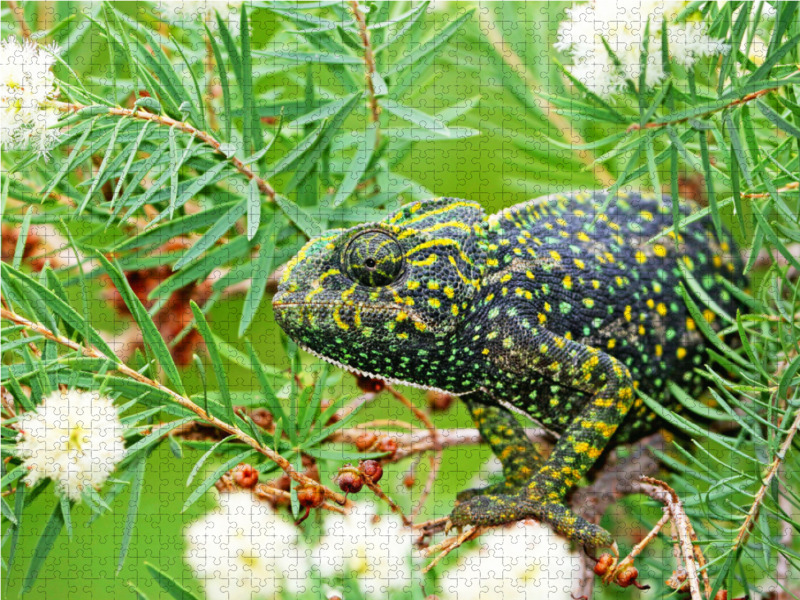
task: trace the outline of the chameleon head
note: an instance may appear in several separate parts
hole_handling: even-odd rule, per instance
[[[453,199],[438,199],[408,205],[384,221],[362,225],[346,230],[333,230],[307,243],[287,265],[273,303],[275,319],[288,335],[308,350],[326,359],[368,374],[389,379],[409,379],[400,363],[410,372],[420,356],[448,338],[470,307],[473,298],[479,290],[485,254],[481,244],[483,211],[479,204]]]

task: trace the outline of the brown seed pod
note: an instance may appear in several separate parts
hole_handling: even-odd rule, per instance
[[[254,487],[258,483],[259,473],[255,468],[248,464],[242,464],[244,463],[238,465],[234,468],[232,473],[234,482],[241,488],[249,489]]]
[[[356,440],[355,445],[358,450],[363,452],[369,450],[376,442],[378,438],[374,433],[370,432],[365,432],[359,436]]]
[[[358,493],[362,488],[364,484],[363,476],[349,464],[340,469],[334,481],[345,494]]]
[[[617,575],[616,580],[617,584],[625,589],[631,585],[635,585],[640,589],[642,589],[637,583],[636,581],[638,577],[638,570],[634,567],[626,567],[622,572]]]
[[[273,424],[273,417],[270,411],[263,408],[259,408],[252,411],[251,416],[252,420],[260,427],[266,429],[271,429]]]
[[[403,480],[403,484],[406,488],[410,489],[411,488],[415,485],[416,481],[415,474],[414,476],[413,472],[408,472],[405,476]]]
[[[719,590],[715,596],[714,600],[726,600],[728,599],[728,595],[727,590]]]
[[[377,441],[375,450],[378,452],[387,452],[390,454],[385,458],[390,459],[394,458],[398,448],[397,442],[393,439],[388,437],[382,437]]]
[[[386,386],[386,382],[380,379],[376,379],[357,374],[356,376],[355,374],[357,387],[365,393],[378,393],[384,390]]]
[[[322,505],[324,499],[324,495],[320,487],[307,485],[299,488],[297,491],[298,500],[301,506],[305,508],[317,508]]]
[[[453,403],[454,399],[454,396],[440,391],[431,390],[427,392],[426,397],[429,407],[432,412],[443,412],[449,409]]]
[[[614,561],[614,557],[609,553],[605,553],[600,556],[594,567],[594,573],[599,576],[603,576],[607,573],[609,568],[613,565]]]
[[[380,463],[374,460],[368,460],[359,462],[359,471],[368,477],[372,482],[377,483],[382,477],[383,473],[383,469]]]

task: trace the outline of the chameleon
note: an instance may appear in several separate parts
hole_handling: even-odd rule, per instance
[[[672,220],[672,200],[667,196],[583,191],[545,196],[488,215],[478,203],[451,197],[409,203],[383,221],[330,231],[308,242],[287,264],[273,300],[274,318],[287,335],[312,354],[356,374],[452,394],[464,402],[481,435],[502,464],[504,482],[459,493],[447,527],[492,526],[528,518],[538,519],[565,537],[591,547],[616,547],[611,533],[575,513],[566,504],[566,496],[608,449],[636,440],[666,425],[642,400],[643,393],[673,411],[683,408],[670,392],[670,381],[697,395],[702,389],[701,368],[709,335],[723,329],[723,315],[736,315],[741,302],[735,290],[745,284],[738,252],[726,231],[719,240],[707,218],[687,219],[697,207],[680,201],[679,212],[686,225],[659,237]],[[558,439],[548,457],[543,458],[516,419],[519,413],[550,431]],[[688,310],[685,295],[692,297],[695,313]]]

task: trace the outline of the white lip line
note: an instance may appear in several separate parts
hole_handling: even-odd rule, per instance
[[[308,353],[347,371],[362,376],[380,380],[393,384],[406,385],[420,389],[435,391],[457,397],[471,393],[477,390],[471,390],[461,393],[456,393],[431,386],[427,386],[408,381],[391,378],[367,372],[350,366],[325,356],[298,342],[299,347]]]

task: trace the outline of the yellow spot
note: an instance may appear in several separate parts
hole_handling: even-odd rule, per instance
[[[710,323],[714,321],[716,317],[715,313],[708,309],[704,309],[703,314],[704,319],[709,323]]]
[[[676,354],[679,359],[682,359],[686,357],[687,351],[685,348],[681,347],[679,349],[678,347]]]
[[[580,269],[584,269],[585,267],[585,262],[579,259],[574,259],[574,262],[576,266]]]
[[[626,321],[630,322],[632,317],[632,307],[629,305],[625,306],[624,315]]]
[[[428,289],[431,290],[438,290],[439,288],[439,283],[435,281],[429,281],[427,285]]]
[[[686,326],[689,331],[692,331],[696,329],[696,324],[694,320],[690,317],[687,317],[686,322]]]
[[[653,215],[651,212],[647,211],[642,211],[641,210],[640,215],[644,220],[648,221],[652,221],[653,219]]]
[[[547,318],[544,314],[540,313],[538,315],[538,319],[541,324],[543,324],[546,322]]]
[[[589,444],[586,442],[580,442],[573,445],[573,448],[576,453],[582,454],[587,452],[589,448]]]
[[[349,330],[349,325],[345,323],[341,320],[340,311],[340,307],[337,307],[334,312],[334,320],[339,328],[345,330]]]
[[[571,332],[570,333],[569,331],[564,334],[564,338],[571,341],[572,339],[573,341],[573,336]]]
[[[499,263],[497,259],[487,259],[487,265],[495,267],[499,265]]]
[[[722,251],[727,251],[731,248],[730,247],[728,243],[723,241],[722,243],[721,241],[720,247]]]
[[[448,298],[452,299],[454,296],[454,290],[451,286],[446,286],[443,291]]]
[[[689,256],[685,256],[684,255],[683,260],[686,266],[689,270],[693,270],[694,268],[694,264],[690,257]]]
[[[652,298],[647,300],[647,304],[648,308],[653,309],[654,309],[655,305],[655,303],[653,299]]]
[[[403,333],[397,334],[397,337],[400,339],[404,340],[408,339],[409,336],[408,333]]]
[[[607,345],[608,349],[612,349],[615,347],[616,343],[616,339],[613,339],[613,338],[609,340]]]
[[[584,298],[582,302],[588,308],[593,308],[594,306],[594,300],[591,298]]]
[[[594,447],[592,447],[588,449],[587,454],[591,459],[595,459],[597,458],[601,455],[602,451],[601,449]]]
[[[494,298],[494,294],[491,293],[486,296],[485,301],[486,304],[490,303]]]
[[[532,280],[536,278],[535,277],[533,273],[529,270],[527,270],[526,275],[528,278]]]
[[[577,237],[580,241],[585,242],[589,242],[590,240],[589,236],[585,233],[585,232],[581,231],[577,234]]]
[[[570,275],[568,275],[564,277],[563,281],[563,285],[565,289],[570,290],[572,289],[572,279]]]
[[[505,283],[511,280],[512,279],[512,275],[513,274],[509,273],[505,275],[499,280],[503,283]]]
[[[642,264],[646,263],[647,259],[646,255],[645,255],[641,250],[636,252],[635,257],[636,261],[640,264]]]
[[[437,258],[437,254],[430,254],[427,258],[423,260],[409,261],[412,266],[428,266],[432,265],[436,262]]]
[[[419,288],[420,286],[420,282],[418,281],[407,281],[406,285],[409,290],[414,290]]]
[[[614,403],[614,399],[610,398],[602,399],[604,398],[599,398],[593,402],[594,406],[601,408],[610,408]]]
[[[662,345],[658,344],[655,347],[655,353],[657,357],[661,357],[663,354],[663,349]]]
[[[551,306],[549,303],[545,302],[544,307],[545,311],[547,312],[551,312]]]
[[[451,308],[451,313],[452,311],[453,316],[457,316],[459,314],[459,310],[457,305],[455,304],[453,304]]]
[[[481,354],[488,355],[490,352],[488,348],[484,348]]]
[[[555,250],[551,250],[550,253],[551,258],[552,258],[557,261],[561,261],[562,259],[561,255],[556,251]]]
[[[419,321],[415,321],[414,324],[417,329],[421,332],[423,332],[427,329],[427,325],[424,323]]]
[[[646,331],[644,326],[640,324],[638,328],[638,335],[642,336],[643,334],[644,336]]]
[[[321,275],[319,279],[319,283],[321,283],[327,278],[334,275],[340,274],[340,271],[337,269],[330,269]]]
[[[594,279],[596,280],[592,280],[592,285],[594,288],[595,289],[599,289],[600,285],[600,284],[599,280],[598,280]]]
[[[656,256],[662,258],[666,256],[667,252],[667,250],[665,246],[661,244],[655,244],[653,248]]]
[[[549,349],[547,345],[545,344],[541,344],[540,347],[540,353],[545,355],[547,354]]]
[[[437,298],[429,298],[428,300],[428,304],[433,308],[438,309],[440,306],[440,300]]]
[[[713,263],[716,268],[721,268],[722,266],[722,260],[720,256],[715,255],[712,260],[713,260]]]
[[[656,308],[656,311],[660,314],[658,315],[665,316],[667,313],[667,308],[665,304],[663,303],[659,303]]]

